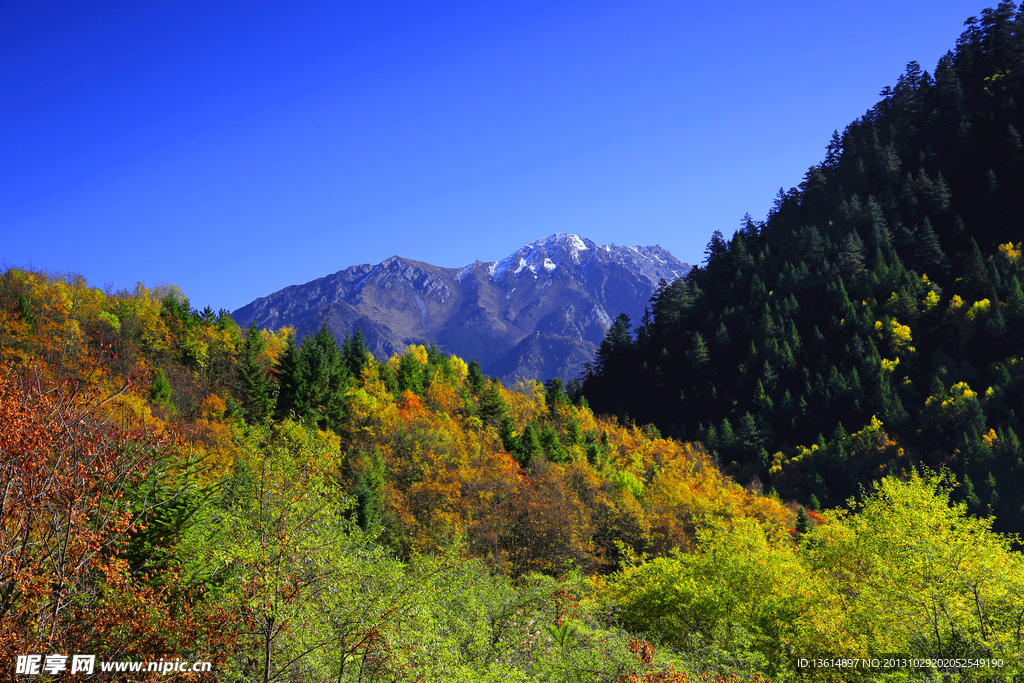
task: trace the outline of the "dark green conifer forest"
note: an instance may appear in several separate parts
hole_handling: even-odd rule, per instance
[[[731,238],[716,231],[707,246],[705,261],[684,280],[660,286],[643,321],[617,320],[583,379],[582,392],[593,409],[656,424],[664,433],[699,440],[714,449],[732,474],[806,503],[836,506],[882,474],[916,464],[951,468],[961,484],[960,496],[976,514],[995,513],[1001,529],[1024,530],[1024,458],[1019,436],[1024,433],[1024,301],[1021,254],[1024,238],[1024,107],[1024,15],[1006,1],[969,21],[955,48],[942,57],[931,74],[912,62],[869,112],[832,136],[823,161],[807,170],[801,186],[780,191],[767,218],[759,222],[746,215]],[[849,435],[878,420],[892,444],[856,444]]]

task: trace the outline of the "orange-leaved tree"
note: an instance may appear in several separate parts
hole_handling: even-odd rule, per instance
[[[139,513],[128,504],[124,494],[146,480],[163,446],[160,440],[116,423],[110,402],[80,381],[49,382],[41,368],[0,368],[0,660],[11,663],[19,653],[96,653],[103,659],[133,655],[196,654],[195,658],[210,659],[229,645],[230,629],[223,629],[227,616],[190,599],[173,578],[163,582],[165,590],[157,593],[143,577],[133,576],[123,554],[130,534],[138,528]],[[166,598],[173,592],[177,597],[175,605]],[[184,652],[199,646],[204,652]]]

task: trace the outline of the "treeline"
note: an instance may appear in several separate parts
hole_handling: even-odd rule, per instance
[[[609,332],[584,380],[582,391],[596,410],[656,424],[663,432],[700,441],[720,456],[732,474],[810,506],[836,506],[884,474],[914,463],[951,469],[961,484],[957,495],[976,514],[995,514],[1001,529],[1024,530],[1024,451],[1019,440],[1024,431],[1024,299],[1021,254],[1024,247],[1024,150],[1020,138],[1024,114],[1024,14],[1007,2],[970,20],[955,49],[942,57],[931,75],[913,62],[873,109],[831,139],[824,162],[809,169],[800,187],[781,191],[765,222],[746,217],[729,240],[716,231],[707,247],[705,262],[684,280],[662,285],[637,327],[621,316]],[[876,422],[893,438],[888,446],[855,436]]]

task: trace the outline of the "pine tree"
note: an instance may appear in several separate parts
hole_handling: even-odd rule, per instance
[[[474,395],[478,395],[485,385],[486,381],[479,364],[477,360],[473,358],[468,367],[467,382]]]
[[[738,445],[748,457],[754,456],[763,443],[753,414],[748,411],[741,417],[736,434]]]
[[[299,352],[299,374],[302,380],[295,398],[295,411],[302,419],[311,418],[320,428],[340,430],[344,419],[343,395],[349,375],[335,337],[325,322],[316,334],[304,340]]]
[[[363,370],[369,363],[371,354],[366,344],[365,339],[360,327],[357,326],[355,332],[351,337],[347,337],[343,346],[343,359],[348,372],[351,376],[356,378],[360,377]]]
[[[1016,127],[1011,124],[1007,127],[1006,138],[1006,151],[1010,164],[1019,163],[1024,160],[1024,144],[1022,144],[1020,135]]]
[[[481,420],[486,424],[500,424],[503,418],[507,413],[507,406],[501,394],[500,385],[497,379],[492,379],[485,390],[481,392],[478,409],[478,414]]]
[[[1010,292],[1006,300],[1008,307],[1008,315],[1011,320],[1017,321],[1024,318],[1024,292],[1021,287],[1018,276],[1014,275],[1011,279],[1010,284]]]
[[[735,434],[728,417],[722,419],[721,426],[718,430],[717,439],[717,444],[723,451],[728,452],[735,446],[736,442]]]
[[[709,352],[701,334],[694,332],[690,348],[687,352],[687,358],[693,367],[698,370],[703,368],[708,365],[710,358]]]
[[[518,463],[523,467],[528,467],[533,460],[535,458],[543,453],[543,448],[534,425],[531,423],[526,425],[522,433],[518,438],[515,448],[514,455]]]
[[[807,533],[811,528],[810,518],[806,510],[803,506],[800,506],[796,515],[795,528],[798,537],[801,537]]]
[[[930,272],[933,267],[943,273],[948,272],[949,268],[949,262],[943,250],[927,216],[923,221],[915,237],[914,246],[915,265],[924,272]]]
[[[556,415],[558,405],[570,403],[565,393],[563,381],[559,378],[554,378],[545,382],[545,401],[549,414],[553,419]]]
[[[349,454],[347,458],[352,484],[350,491],[355,498],[356,521],[362,529],[366,530],[381,525],[386,507],[385,498],[386,494],[387,472],[380,452],[375,449],[368,453]]]
[[[28,325],[30,330],[34,332],[36,329],[36,319],[28,299],[24,294],[19,294],[16,303],[16,305],[19,317]]]
[[[274,407],[276,388],[265,367],[259,361],[266,347],[265,341],[254,320],[249,326],[243,346],[238,371],[242,387],[242,404],[246,417],[252,421],[257,422],[268,416]]]
[[[976,241],[972,237],[969,242],[968,250],[964,257],[963,274],[963,281],[967,292],[976,300],[989,297],[992,287],[985,262]]]
[[[985,186],[986,190],[990,196],[994,196],[999,190],[1000,185],[996,175],[990,167],[985,174]]]
[[[715,335],[715,343],[717,347],[722,348],[727,347],[730,342],[729,334],[724,322],[725,321],[721,321]]]
[[[540,439],[541,445],[546,453],[548,458],[553,462],[563,462],[567,460],[568,456],[559,439],[557,433],[551,425],[546,425],[542,430]]]
[[[278,419],[283,419],[296,409],[297,398],[304,390],[305,379],[303,375],[299,357],[300,351],[296,343],[294,332],[290,332],[286,338],[285,348],[278,360],[275,370],[279,385],[279,391],[276,406],[276,415]]]
[[[837,263],[840,270],[848,282],[855,283],[866,271],[863,244],[855,230],[846,235],[842,242]]]
[[[510,453],[515,452],[516,440],[513,421],[508,415],[504,415],[501,419],[499,425],[499,437],[505,450]]]
[[[411,353],[407,352],[400,357],[396,374],[396,378],[399,391],[410,391],[421,396],[425,393],[425,379],[423,370],[418,359]]]

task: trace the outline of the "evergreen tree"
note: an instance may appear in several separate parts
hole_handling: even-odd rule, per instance
[[[320,428],[340,430],[344,419],[343,395],[349,375],[335,338],[325,322],[316,334],[304,340],[299,352],[298,370],[301,381],[295,397],[295,411],[301,419],[312,419]]]
[[[1006,300],[1009,318],[1016,321],[1024,318],[1024,294],[1017,276],[1012,276],[1010,283],[1010,292]]]
[[[242,387],[242,406],[246,416],[252,421],[259,421],[268,416],[274,407],[276,390],[274,383],[260,359],[266,347],[263,336],[253,320],[248,329],[242,349],[238,372]]]
[[[804,498],[812,491],[828,504],[857,491],[880,468],[902,467],[897,455],[935,467],[952,464],[986,489],[977,495],[989,503],[988,472],[993,472],[1002,510],[1008,510],[1008,491],[1021,483],[990,463],[995,459],[1010,469],[1024,454],[1002,456],[1002,433],[1018,426],[1023,409],[1016,380],[987,382],[993,391],[971,403],[965,382],[1010,359],[1023,341],[1024,297],[1017,217],[1024,215],[1024,182],[1020,178],[1023,145],[1018,132],[1024,89],[1024,64],[1019,37],[1024,15],[1006,3],[970,26],[954,51],[941,59],[934,80],[913,64],[875,107],[832,138],[825,162],[809,169],[799,189],[780,192],[765,222],[756,223],[747,215],[731,240],[712,234],[704,265],[674,284],[660,284],[643,325],[642,342],[612,354],[610,341],[601,350],[594,380],[588,377],[583,391],[599,409],[704,437],[709,447],[740,463],[747,475],[761,466],[760,449],[791,458],[810,433],[833,433],[840,421],[853,434],[881,418],[886,438],[898,442],[841,465],[821,457],[792,468],[774,482],[783,496]],[[954,414],[983,402],[999,438]],[[941,377],[959,388],[955,397],[921,396],[931,380]],[[1013,507],[1014,531],[1024,529],[1024,511]],[[823,446],[836,456],[844,450],[835,436]]]
[[[485,390],[480,395],[478,410],[478,414],[481,420],[486,424],[501,424],[503,418],[507,413],[507,406],[501,394],[500,385],[497,379],[492,379]]]
[[[963,280],[967,293],[977,300],[988,297],[992,289],[986,265],[977,243],[972,237],[969,241],[968,250],[964,257],[963,274]]]
[[[297,398],[304,390],[305,381],[300,363],[300,352],[296,342],[294,332],[290,332],[286,338],[285,348],[278,360],[275,370],[278,379],[279,387],[278,398],[276,404],[276,415],[278,419],[283,419],[296,409]]]
[[[795,530],[798,536],[801,537],[807,533],[811,528],[810,518],[803,506],[799,506],[795,523]]]
[[[478,395],[485,385],[486,381],[479,364],[477,360],[473,358],[468,367],[467,382],[473,394]]]
[[[375,449],[368,453],[349,454],[347,458],[352,482],[351,493],[356,499],[356,520],[360,527],[365,530],[378,526],[382,523],[386,505],[385,498],[386,494],[387,472],[381,454]]]
[[[348,374],[355,378],[359,378],[363,370],[369,363],[371,356],[369,349],[366,344],[365,339],[360,327],[357,326],[355,332],[352,336],[345,339],[342,352],[344,363],[347,369]]]
[[[914,247],[915,265],[924,272],[929,272],[933,267],[941,273],[947,272],[949,268],[949,262],[943,250],[927,216],[923,221],[914,241]]]
[[[156,368],[153,372],[153,376],[151,388],[149,394],[150,399],[156,404],[163,405],[173,409],[172,396],[172,387],[164,371],[160,368]]]
[[[694,333],[692,342],[687,354],[687,358],[692,366],[696,369],[701,369],[708,365],[710,358],[707,347],[700,333]]]
[[[514,452],[515,459],[524,468],[528,467],[533,460],[535,458],[543,453],[543,447],[541,443],[536,429],[534,425],[531,423],[526,425],[521,435],[518,437]]]
[[[399,392],[409,391],[422,396],[425,390],[425,379],[423,370],[418,359],[411,353],[406,353],[400,356],[396,377]]]
[[[559,439],[557,433],[552,426],[546,425],[541,432],[540,442],[549,459],[553,462],[564,462],[569,458]]]
[[[845,279],[852,284],[857,281],[866,273],[864,254],[864,246],[855,230],[846,235],[843,239],[837,263]]]
[[[516,438],[514,428],[514,424],[512,420],[508,415],[503,415],[499,424],[499,437],[505,450],[510,453],[514,453],[516,446]]]

